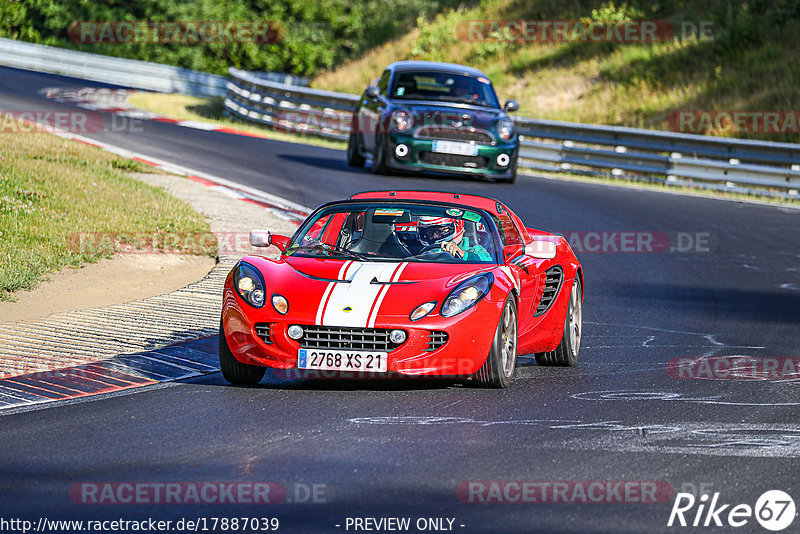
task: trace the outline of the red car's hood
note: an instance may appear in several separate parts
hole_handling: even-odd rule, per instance
[[[262,271],[269,293],[279,293],[288,300],[292,319],[301,324],[313,324],[333,326],[381,328],[397,323],[398,319],[405,320],[417,306],[430,301],[441,302],[458,283],[478,273],[496,269],[494,264],[399,262],[364,262],[351,260],[290,257],[273,260],[255,256],[249,256],[242,259]]]

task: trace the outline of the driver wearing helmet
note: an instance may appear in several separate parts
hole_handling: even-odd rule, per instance
[[[464,236],[464,220],[432,216],[420,216],[418,226],[418,239],[424,246],[429,247],[438,244],[442,250],[456,257],[466,261],[491,261],[493,256],[480,244],[471,245],[468,238]]]

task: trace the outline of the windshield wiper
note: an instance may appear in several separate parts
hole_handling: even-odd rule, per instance
[[[366,257],[360,254],[343,248],[337,245],[319,244],[309,245],[302,246],[294,250],[294,253],[306,251],[307,252],[319,252],[336,253],[356,259],[363,260],[367,259]]]
[[[469,97],[462,96],[442,95],[437,98],[444,100],[458,102],[483,107],[492,107],[487,104]]]

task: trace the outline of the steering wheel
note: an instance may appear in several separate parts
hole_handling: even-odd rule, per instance
[[[414,256],[419,257],[425,255],[431,256],[432,258],[439,257],[445,254],[450,257],[456,257],[441,248],[441,244],[435,243],[425,247],[419,252]]]

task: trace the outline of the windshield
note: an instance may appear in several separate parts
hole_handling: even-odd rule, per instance
[[[391,97],[396,98],[414,100],[440,100],[496,108],[500,107],[497,98],[489,80],[484,77],[474,77],[463,75],[443,73],[432,71],[401,71],[396,73],[390,93]]]
[[[291,256],[352,259],[362,261],[411,261],[445,263],[496,263],[496,235],[493,224],[477,210],[447,206],[402,204],[362,204],[335,205],[315,213],[305,222],[294,236],[285,254]]]

